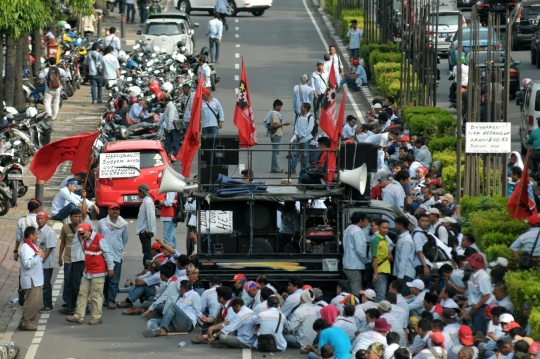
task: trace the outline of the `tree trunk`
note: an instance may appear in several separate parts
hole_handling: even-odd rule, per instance
[[[25,98],[23,91],[23,79],[22,75],[25,68],[29,68],[29,57],[28,38],[28,34],[23,34],[18,41],[17,58],[18,58],[17,65],[15,81],[15,95],[14,102],[16,108],[24,108],[26,103]]]
[[[32,53],[35,59],[34,63],[32,66],[32,76],[37,77],[39,74],[41,62],[41,58],[43,54],[41,40],[41,34],[39,30],[35,30],[32,34]]]
[[[8,106],[14,106],[15,100],[15,80],[18,75],[19,78],[22,74],[16,72],[18,68],[17,63],[17,49],[18,41],[14,39],[10,36],[7,36],[6,57],[6,64],[4,88],[4,100]]]
[[[4,106],[3,107],[4,95],[4,82],[0,80],[0,114],[3,114]],[[2,66],[2,70],[4,70],[4,56],[3,51],[0,51],[0,63]],[[2,33],[0,33],[0,49],[2,49],[4,45],[4,37]]]

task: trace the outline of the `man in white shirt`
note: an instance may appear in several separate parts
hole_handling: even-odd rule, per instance
[[[220,15],[216,12],[214,12],[214,18],[208,22],[207,33],[209,37],[210,62],[214,62],[219,63],[219,52],[222,35],[223,29],[223,23],[219,19]],[[214,45],[215,47],[215,56],[214,53]]]
[[[313,102],[313,108],[315,119],[318,120],[320,119],[320,111],[325,91],[326,91],[329,79],[329,73],[324,71],[324,62],[320,60],[317,63],[317,70],[312,73],[311,78],[311,83],[317,96]],[[314,131],[316,133],[315,128]]]
[[[75,180],[68,181],[67,186],[61,189],[55,196],[53,200],[51,205],[51,209],[52,219],[55,220],[62,221],[68,217],[72,209],[83,206],[81,204],[82,200],[80,196],[74,194],[78,184],[79,183]]]
[[[336,79],[335,79],[337,86],[337,90],[338,92],[340,87],[339,84],[340,84],[344,69],[340,56],[336,53],[336,48],[334,45],[330,45],[329,47],[330,61],[332,61],[334,68],[335,75]]]
[[[162,128],[165,134],[165,149],[169,156],[172,162],[176,161],[176,156],[180,150],[179,139],[179,133],[176,129],[174,125],[175,121],[179,120],[179,114],[177,109],[172,99],[171,93],[165,93],[163,98],[165,102],[166,106],[164,111],[159,120],[157,124],[157,128]]]
[[[229,323],[221,328],[222,329],[209,337],[209,342],[212,348],[239,348],[243,349],[248,348],[252,348],[256,340],[256,336],[253,331],[254,325],[252,319],[254,315],[253,311],[245,306],[242,298],[234,298],[231,303],[232,308],[235,314],[231,319]]]
[[[349,49],[351,58],[359,58],[360,42],[361,38],[363,34],[362,30],[357,28],[358,23],[356,19],[355,19],[351,21],[351,26],[348,31],[346,36],[350,38],[349,47]]]
[[[115,31],[116,33],[116,28],[114,27],[110,27],[109,29],[110,35],[106,36],[103,40],[103,45],[104,47],[111,46],[114,48],[113,53],[115,57],[118,57],[118,53],[121,49],[121,43],[120,39],[116,36]]]
[[[211,87],[211,69],[207,62],[206,56],[202,55],[201,55],[198,60],[199,68],[198,72],[199,78],[201,74],[203,75],[202,80],[203,81],[204,81],[203,85],[205,88],[210,89]]]
[[[38,312],[43,313],[47,313],[51,312],[53,307],[52,290],[52,284],[51,284],[53,272],[56,262],[56,233],[52,227],[47,224],[49,217],[47,213],[43,212],[39,212],[36,217],[36,219],[38,226],[38,245],[44,250],[43,263],[44,282],[43,287],[43,308]]]
[[[337,316],[334,322],[333,326],[342,328],[346,334],[351,342],[351,344],[355,337],[355,333],[358,329],[356,323],[354,315],[355,315],[355,306],[350,304],[346,304],[343,308],[343,314]]]
[[[114,49],[112,46],[107,46],[104,50],[103,63],[104,67],[104,71],[103,76],[105,83],[110,80],[117,80],[120,76],[120,65],[117,58],[113,53]]]
[[[97,21],[95,16],[96,15],[92,14],[91,15],[87,15],[82,17],[83,28],[83,32],[85,37],[92,36],[96,30]]]
[[[264,287],[266,288],[261,288],[258,293],[259,293],[259,302],[253,309],[255,314],[258,314],[267,310],[268,309],[268,305],[267,301],[269,297],[275,294],[273,290],[268,287]]]
[[[336,288],[336,292],[337,296],[332,299],[330,304],[334,305],[335,306],[339,309],[340,314],[343,313],[343,308],[346,303],[349,296],[351,296],[350,291],[349,282],[346,280],[339,280]],[[358,302],[358,300],[355,301]]]
[[[312,344],[316,334],[313,328],[313,324],[317,318],[312,305],[315,296],[312,289],[307,289],[301,292],[300,304],[296,310],[291,314],[286,325],[286,330],[287,334],[284,335],[285,338],[289,347],[299,349],[303,349],[307,346]]]
[[[321,289],[319,288],[313,288],[313,291],[315,295],[315,298],[313,303],[313,307],[317,316],[318,320],[320,317],[320,310],[329,304],[323,300],[323,293]]]
[[[36,228],[32,226],[28,226],[25,230],[23,243],[19,249],[19,255],[21,263],[20,272],[20,282],[22,289],[26,291],[22,317],[19,324],[19,328],[26,331],[37,331],[37,327],[33,323],[37,315],[41,292],[44,281],[42,262],[45,253],[36,245],[38,237],[38,233]]]
[[[151,245],[151,239],[156,232],[156,224],[155,205],[149,193],[150,187],[144,183],[138,186],[139,195],[142,199],[142,202],[140,206],[137,221],[136,232],[138,235],[142,246],[143,258],[143,265],[147,262],[145,261],[153,259],[150,253]]]
[[[215,10],[219,15],[220,19],[225,27],[227,32],[228,30],[228,25],[226,19],[226,12],[228,4],[228,0],[216,0],[215,5]]]
[[[391,329],[391,325],[387,321],[385,318],[380,318],[375,321],[373,329],[369,331],[363,333],[357,336],[352,345],[351,353],[352,353],[354,357],[359,350],[367,350],[369,346],[373,343],[377,343],[381,344],[386,348],[388,344],[387,343],[386,336]]]
[[[267,310],[262,311],[252,318],[253,323],[257,334],[257,336],[264,335],[272,335],[275,339],[277,350],[281,351],[285,351],[287,347],[287,342],[283,336],[283,332],[286,319],[279,309],[279,298],[275,295],[271,295],[267,300]],[[254,348],[261,349],[257,339],[254,344]],[[269,288],[264,288],[264,290]]]
[[[300,277],[296,276],[291,276],[288,281],[288,285],[287,289],[288,295],[285,300],[284,304],[281,309],[283,314],[288,317],[300,306],[300,302],[302,291],[303,281]]]

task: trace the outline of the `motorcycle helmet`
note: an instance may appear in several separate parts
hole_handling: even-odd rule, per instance
[[[132,105],[139,102],[139,101],[138,97],[134,96],[131,96],[129,99],[129,104]]]
[[[187,58],[182,54],[177,54],[175,58],[176,61],[180,63],[182,63],[186,62]]]
[[[57,27],[57,29],[63,29],[63,27],[66,23],[67,25],[67,22],[63,20],[59,20],[61,21],[58,21],[56,25]]]
[[[154,46],[153,50],[155,53],[159,53],[160,51],[160,47],[158,46]]]
[[[164,93],[162,91],[158,91],[154,94],[156,95],[156,99],[159,101],[162,101],[164,96]]]
[[[179,50],[181,54],[183,54],[187,53],[187,47],[184,46],[179,49]]]
[[[159,82],[156,80],[151,80],[149,84],[149,89],[154,93],[155,93],[160,90]]]
[[[62,25],[63,30],[67,32],[71,30],[71,25],[67,23],[66,23]]]
[[[123,126],[120,129],[120,138],[127,140],[129,137],[129,133],[127,129]]]
[[[178,41],[176,45],[177,45],[177,48],[182,49],[180,48],[185,47],[185,42],[181,41]]]
[[[32,118],[38,114],[37,109],[34,107],[28,107],[26,111],[26,116],[30,118]]]
[[[169,93],[173,91],[173,85],[169,82],[165,82],[161,87],[162,91],[166,93]]]
[[[117,99],[113,102],[113,106],[116,108],[118,108],[119,104],[119,99]]]
[[[109,90],[113,88],[116,83],[116,80],[108,80],[106,86],[107,89]]]
[[[127,55],[125,51],[120,51],[118,55],[118,60],[123,61],[125,61],[127,57]]]
[[[74,46],[79,47],[81,47],[83,43],[82,40],[83,39],[78,38],[73,41]]]
[[[467,63],[467,56],[464,54],[462,54],[461,59],[462,63],[465,64]]]
[[[133,86],[129,88],[129,92],[130,96],[133,96],[138,97],[141,93],[142,91],[140,87],[138,86]]]
[[[532,83],[532,79],[528,78],[524,78],[526,79],[523,79],[521,84],[523,88],[526,88],[531,81]]]

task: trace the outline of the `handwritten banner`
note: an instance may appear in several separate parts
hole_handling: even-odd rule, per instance
[[[140,173],[140,152],[121,152],[117,153],[100,153],[99,178],[118,178],[137,177]]]
[[[209,229],[211,234],[224,234],[233,232],[233,211],[211,210],[213,211],[200,211],[199,217],[201,229],[202,233],[206,233]]]
[[[466,153],[511,153],[511,123],[507,122],[494,122],[490,123],[468,122],[466,125],[466,144],[465,149]]]

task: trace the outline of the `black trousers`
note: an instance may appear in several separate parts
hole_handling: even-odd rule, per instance
[[[53,268],[44,268],[43,271],[44,275],[43,296],[43,301],[44,307],[52,308],[53,307],[52,298],[52,286],[51,282],[53,273]]]
[[[83,274],[85,267],[85,261],[80,261],[76,262],[72,262],[69,269],[68,273],[63,275],[68,275],[67,288],[67,303],[66,301],[67,310],[74,311],[76,308],[77,299]]]
[[[226,13],[218,13],[219,15],[219,17],[222,22],[222,23],[224,26],[227,25],[226,18]]]
[[[152,256],[150,252],[151,248],[151,238],[146,232],[142,232],[140,233],[139,234],[139,238],[142,246],[143,260],[143,267],[145,267],[145,264],[146,260],[151,260]]]

